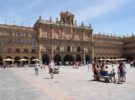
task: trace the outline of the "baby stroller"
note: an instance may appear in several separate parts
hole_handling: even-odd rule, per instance
[[[59,74],[59,67],[55,66],[54,70],[54,74]]]

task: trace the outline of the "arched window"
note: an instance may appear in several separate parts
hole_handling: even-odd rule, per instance
[[[63,16],[62,21],[63,19],[63,23],[65,23],[65,18]]]
[[[57,46],[56,49],[56,51],[60,51],[60,46]]]
[[[80,47],[77,47],[77,52],[80,52],[81,51]]]
[[[69,52],[71,51],[71,47],[69,45],[67,48],[68,53]]]

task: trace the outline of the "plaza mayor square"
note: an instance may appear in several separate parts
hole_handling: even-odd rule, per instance
[[[66,0],[0,0],[0,64],[0,100],[135,100],[135,29],[135,0]]]

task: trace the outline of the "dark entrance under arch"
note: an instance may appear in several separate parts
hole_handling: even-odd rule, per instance
[[[46,54],[45,53],[42,57],[42,60],[43,64],[47,64],[48,65],[49,64],[49,60],[50,60],[48,55]]]
[[[35,57],[31,57],[31,64],[35,64],[35,61],[32,60],[37,58]]]
[[[71,55],[65,55],[64,57],[64,61],[63,59],[64,64],[69,64],[70,65],[74,64],[74,57]]]
[[[60,65],[62,61],[60,55],[58,54],[57,53],[54,57],[54,61],[56,65]]]
[[[90,56],[88,55],[85,56],[86,64],[88,64],[92,62]]]
[[[81,62],[82,60],[81,56],[79,54],[78,56],[77,54],[76,59],[77,62]]]
[[[23,61],[23,64],[28,64],[29,63],[28,59],[29,61],[28,56],[27,58],[26,56],[22,58],[26,59],[26,61]]]
[[[14,62],[12,61],[5,61],[6,64],[12,64]],[[12,57],[8,56],[7,55],[6,59],[12,59]]]
[[[0,56],[0,65],[2,65],[3,58]]]
[[[16,56],[14,59],[14,63],[16,64],[20,64],[20,60],[19,62],[20,58],[21,57]]]
[[[133,59],[133,57],[129,56],[127,56],[126,59],[128,61],[132,61]]]

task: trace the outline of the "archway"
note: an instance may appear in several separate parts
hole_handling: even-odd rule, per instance
[[[56,65],[60,65],[61,63],[60,62],[62,61],[60,55],[58,54],[57,53],[54,57],[54,61]]]
[[[14,62],[12,61],[6,61],[5,60],[6,64],[10,64],[10,65]],[[8,56],[7,55],[6,59],[12,59],[12,57]]]
[[[97,62],[97,58],[95,56],[94,58],[94,62]]]
[[[88,64],[92,62],[90,56],[88,55],[85,56],[86,64]]]
[[[35,61],[32,60],[37,58],[35,57],[31,57],[31,64],[35,64]]]
[[[64,58],[63,62],[64,60],[64,64],[68,64],[67,65],[69,64],[70,65],[74,64],[74,57],[71,55],[65,55]]]
[[[47,64],[48,65],[50,60],[48,55],[46,54],[45,53],[42,57],[42,60],[43,64]]]
[[[19,63],[20,65],[20,60],[19,62],[20,58],[21,57],[17,56],[14,58],[14,63],[18,65]]]
[[[28,64],[29,62],[29,58],[25,56],[26,57],[22,57],[27,60],[22,62],[24,63],[22,64]]]
[[[133,60],[133,57],[129,56],[126,56],[126,60],[130,62],[131,61]]]
[[[100,59],[102,58],[98,57],[98,60],[99,63],[101,63],[101,60],[99,60]]]
[[[4,64],[2,63],[3,59],[0,55],[0,65]]]
[[[77,62],[81,62],[82,60],[81,56],[79,54],[78,56],[77,54],[76,59]]]

